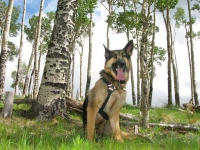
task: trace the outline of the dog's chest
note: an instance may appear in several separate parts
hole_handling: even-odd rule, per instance
[[[111,94],[109,99],[105,108],[105,112],[106,110],[107,112],[115,110],[115,111],[119,111],[124,104],[126,100],[126,91],[123,89],[118,89],[120,90],[116,90]]]

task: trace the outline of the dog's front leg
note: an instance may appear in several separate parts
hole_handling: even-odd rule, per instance
[[[110,123],[113,133],[115,139],[120,142],[123,142],[123,140],[121,136],[121,133],[119,123],[119,113],[117,113],[110,118]]]
[[[92,107],[88,106],[87,109],[87,136],[88,140],[92,140],[91,141],[94,139],[94,135],[95,123],[95,118],[98,111],[98,108],[96,107]]]

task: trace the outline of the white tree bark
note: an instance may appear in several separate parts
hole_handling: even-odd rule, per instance
[[[41,26],[42,20],[42,15],[44,3],[44,0],[41,0],[40,8],[39,17],[37,29],[38,29],[37,32],[35,42],[35,54],[34,65],[35,75],[34,82],[34,86],[33,95],[34,99],[36,99],[38,92],[38,79],[39,81],[38,75],[39,77],[38,72],[38,49],[40,37]]]
[[[71,61],[71,52],[72,36],[74,29],[75,14],[77,7],[77,0],[58,0],[56,15],[54,22],[55,21],[50,42],[49,44],[48,51],[46,56],[46,60],[39,92],[37,98],[37,104],[31,108],[36,112],[37,119],[45,120],[56,116],[67,117],[68,115],[67,106],[65,100],[66,93],[66,89],[70,86],[69,82],[69,78]]]
[[[1,49],[0,60],[0,98],[2,98],[4,91],[5,78],[6,70],[7,54],[8,39],[9,35],[10,25],[11,19],[11,15],[13,10],[14,0],[9,0],[8,9],[6,15],[5,27],[3,33],[2,45]]]
[[[18,65],[16,79],[15,94],[18,95],[18,90],[19,80],[22,75],[22,70],[21,66],[22,58],[22,52],[23,44],[24,30],[24,25],[26,10],[26,0],[24,0],[24,5],[22,19],[21,31],[20,44],[18,58]]]

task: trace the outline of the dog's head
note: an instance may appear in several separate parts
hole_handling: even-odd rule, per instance
[[[112,51],[105,47],[105,45],[104,44],[105,50],[105,59],[106,59],[104,67],[104,71],[112,76],[114,80],[124,81],[128,81],[129,77],[129,72],[131,68],[131,63],[130,58],[132,54],[133,50],[133,42],[134,41],[130,40],[123,49],[119,50],[112,50]]]

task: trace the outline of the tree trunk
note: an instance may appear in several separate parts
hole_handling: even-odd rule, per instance
[[[9,32],[11,19],[12,9],[13,11],[14,0],[9,0],[8,9],[7,9],[5,25],[3,33],[2,45],[1,49],[0,60],[0,99],[2,99],[3,98],[4,90],[5,81],[6,71],[7,53],[8,42]]]
[[[171,45],[171,60],[173,72],[174,82],[174,86],[175,100],[176,106],[180,107],[180,99],[179,90],[179,86],[178,71],[176,57],[175,51],[175,47],[173,47],[174,43],[172,36],[172,32],[171,27],[170,25],[170,29]]]
[[[162,12],[164,21],[165,22],[167,37],[167,44],[168,60],[167,72],[168,76],[168,106],[171,106],[172,104],[172,88],[171,73],[171,50],[170,37],[170,33],[169,28],[170,24],[169,19],[169,7],[168,5],[166,12],[166,18],[164,12]]]
[[[136,101],[135,92],[134,79],[133,67],[132,60],[131,61],[131,71],[130,69],[131,73],[131,83],[132,95],[132,99],[133,105],[136,105]]]
[[[41,42],[40,47],[39,55],[38,62],[38,82],[40,79],[40,69],[42,56],[42,48],[43,42]],[[38,90],[39,90],[39,89],[38,88]]]
[[[42,20],[42,15],[44,3],[44,0],[41,0],[39,15],[37,27],[37,30],[35,42],[35,53],[34,57],[35,55],[34,60],[34,74],[35,72],[34,76],[35,74],[34,82],[33,97],[35,99],[36,99],[38,92],[38,49],[40,37],[41,26]]]
[[[23,44],[24,30],[24,22],[26,11],[26,0],[24,0],[24,5],[22,17],[21,33],[20,41],[20,45],[18,53],[18,64],[16,78],[15,93],[17,96],[18,94],[18,88],[20,76],[22,76],[22,69],[21,71],[22,67],[21,69],[22,57],[22,52]]]
[[[22,57],[22,49],[23,45],[24,31],[24,21],[26,13],[26,0],[24,0],[24,8],[22,16],[22,20],[21,31],[20,44],[18,54],[18,62],[17,69],[16,80],[15,91],[15,95],[18,95],[18,88],[19,84],[20,76],[22,76],[22,69],[21,71],[22,67],[21,69]]]
[[[74,59],[75,55],[75,48],[74,51],[72,55],[72,74],[71,79],[72,81],[71,86],[72,84],[71,93],[71,97],[73,98],[74,84],[74,73],[75,67],[74,69],[75,65],[75,57]]]
[[[156,21],[156,17],[155,12],[156,10],[154,5],[154,18],[153,22],[154,20],[153,28],[153,32],[152,41],[151,46],[152,44],[151,51],[151,62],[150,60],[151,68],[150,76],[149,91],[149,107],[151,107],[152,103],[153,88],[154,71],[154,53],[155,39],[155,33]]]
[[[88,62],[87,77],[86,88],[85,93],[85,97],[87,97],[87,93],[88,93],[90,87],[91,77],[91,67],[92,53],[92,27],[93,29],[92,22],[92,11],[90,14],[90,22],[89,37],[89,47]]]
[[[141,81],[140,83],[141,78],[140,73],[141,73],[140,66],[140,49],[139,42],[140,44],[139,39],[139,37],[138,32],[139,34],[137,27],[136,30],[136,42],[137,56],[137,106],[141,106],[141,102],[140,97],[141,99],[140,95],[141,97],[141,91],[140,93],[141,89]],[[134,3],[134,11],[137,12],[137,6],[136,1],[132,2]],[[138,17],[136,17],[136,22],[138,22]]]
[[[72,35],[74,30],[75,14],[77,7],[77,0],[58,0],[58,2],[56,14],[55,21],[51,38],[50,43],[48,47],[48,52],[46,57],[46,61],[43,74],[41,83],[40,88],[37,99],[37,104],[33,105],[30,111],[34,111],[38,119],[44,120],[58,116],[63,117],[68,117],[67,107],[66,100],[65,102],[66,90],[69,86],[69,77],[71,61],[71,51]]]
[[[70,64],[69,69],[70,70],[66,78],[68,79],[68,82],[67,82],[66,94],[67,96],[71,97],[71,92],[72,92],[72,84],[71,83],[72,82],[71,76],[72,76],[72,71],[71,71],[71,67],[73,66]],[[70,52],[71,53],[71,51]],[[71,49],[70,49],[71,50]],[[71,58],[71,57],[70,57]],[[70,63],[71,63],[71,62]]]
[[[130,69],[131,73],[130,71],[131,75],[131,87],[132,95],[132,99],[133,105],[136,105],[136,101],[135,90],[134,77],[133,67],[132,60],[131,61],[131,71]],[[127,37],[128,42],[129,40],[129,30],[128,28],[126,33]],[[125,9],[124,7],[124,11],[127,11]]]
[[[110,20],[111,10],[112,0],[107,0],[108,4],[108,13],[109,13],[107,25],[107,30],[106,34],[107,40],[107,47],[109,50],[110,46],[110,36],[109,38],[110,25],[111,25]]]
[[[5,99],[4,107],[1,113],[1,115],[5,118],[6,117],[10,117],[12,113],[13,105],[14,97],[14,93],[10,91],[8,92],[6,92]]]
[[[133,68],[132,59],[131,62],[131,71],[130,69],[131,77],[131,84],[132,98],[133,105],[136,105],[136,100],[135,91],[134,76]],[[130,38],[129,37],[129,29],[127,26],[126,31],[127,40],[128,42]],[[123,11],[126,12],[126,6],[123,0],[122,3],[123,7],[122,5],[123,9]]]
[[[193,94],[194,96],[194,101],[196,106],[199,105],[198,95],[196,85],[195,65],[194,55],[193,40],[193,33],[192,20],[191,11],[190,4],[190,0],[187,0],[188,6],[189,19],[190,33],[189,31],[190,41],[191,54],[191,58],[192,74],[192,81],[193,85],[192,83],[193,88],[194,92],[193,90],[194,94]]]
[[[25,95],[29,94],[28,93],[29,80],[30,80],[32,66],[34,55],[35,49],[35,45],[33,42],[32,47],[32,52],[29,60],[27,72],[25,79],[25,81],[22,94]]]
[[[83,43],[81,47],[82,49],[82,50],[80,54],[80,88],[79,95],[82,100],[82,66],[83,52]]]
[[[34,79],[33,80],[34,76],[33,77],[34,73],[34,68],[31,73],[29,82],[28,87],[28,95],[32,95],[33,97],[32,88],[32,82]]]
[[[175,54],[173,50],[172,48],[172,55],[171,59],[172,63],[171,61],[172,65],[174,80],[174,86],[175,100],[176,106],[180,107],[180,101],[179,88],[178,73],[177,66],[176,66],[174,58],[175,56],[174,57]]]
[[[149,12],[147,16],[146,17],[147,2],[148,1],[144,0],[142,6],[142,17],[143,27],[141,41],[141,47],[140,51],[141,61],[141,75],[142,79],[141,92],[141,102],[142,120],[142,126],[148,128],[149,126],[149,113],[148,98],[147,81],[148,80],[147,77],[148,66],[147,65],[147,34],[148,26]]]
[[[194,94],[193,90],[194,92],[193,88],[192,75],[193,74],[192,71],[191,54],[190,49],[188,35],[187,37],[186,35],[186,39],[187,43],[186,41],[188,53],[189,64],[190,72],[190,81],[191,87],[190,85],[191,89],[191,96],[192,102],[194,105]],[[188,31],[186,25],[187,27],[186,23],[184,27],[185,27],[185,34],[187,35],[188,33]]]
[[[140,80],[141,78],[140,73],[141,75],[140,62],[140,49],[139,45],[138,32],[136,28],[136,32],[137,36],[136,34],[137,46],[137,106],[141,106],[141,99],[140,101],[141,95],[141,84]]]
[[[166,22],[167,38],[167,42],[168,58],[168,106],[171,106],[172,104],[172,88],[171,73],[171,50],[170,35],[169,28],[170,24],[169,19],[169,7],[167,8],[166,21],[168,22]]]

